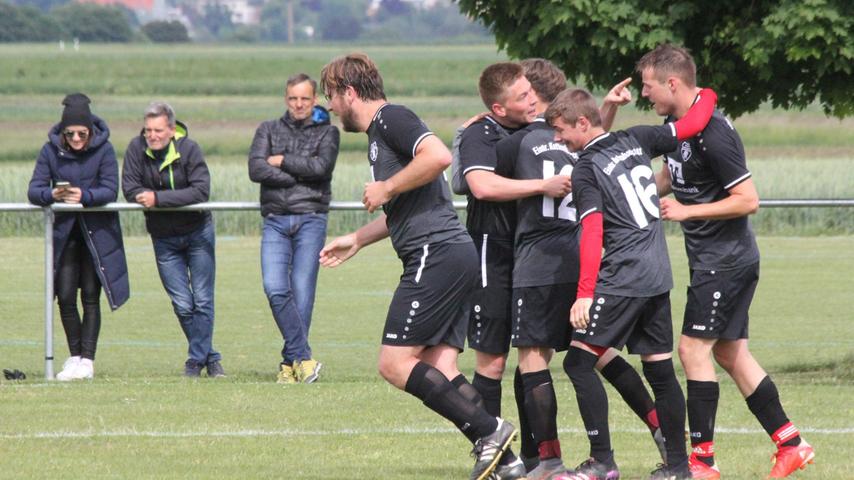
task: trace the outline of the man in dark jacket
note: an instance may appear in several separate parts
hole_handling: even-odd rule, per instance
[[[214,318],[215,242],[215,230],[210,212],[204,211],[157,212],[145,211],[146,227],[152,238],[159,274],[189,344],[183,375],[190,377],[199,377],[202,369],[206,368],[209,377],[223,377],[225,373],[220,362],[221,356],[212,346]],[[154,102],[145,110],[143,131],[140,136],[133,139],[126,149],[123,166],[122,187],[125,198],[149,208],[156,207],[177,207],[208,201],[210,189],[210,175],[198,144],[187,137],[186,125],[176,121],[173,109],[166,103]]]
[[[322,364],[313,358],[308,339],[319,265],[318,255],[325,242],[328,210],[331,197],[331,179],[339,148],[339,131],[330,124],[328,111],[316,105],[316,82],[303,73],[288,78],[285,95],[287,111],[281,118],[264,122],[257,129],[249,154],[248,164],[250,180],[260,184],[261,213],[264,218],[261,254],[263,284],[273,315],[284,341],[277,383],[311,383],[317,379]]]

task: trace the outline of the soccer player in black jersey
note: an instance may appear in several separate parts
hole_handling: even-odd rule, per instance
[[[679,347],[679,355],[687,377],[687,407],[692,446],[691,469],[695,478],[716,479],[721,476],[715,464],[713,438],[719,391],[712,355],[720,366],[730,375],[745,398],[749,408],[778,447],[770,478],[782,478],[813,461],[814,451],[788,419],[780,402],[776,386],[748,349],[748,311],[758,282],[759,268],[759,253],[748,217],[758,209],[758,195],[746,163],[744,149],[738,133],[724,116],[716,111],[707,127],[693,139],[683,141],[665,156],[665,166],[656,177],[660,196],[673,192],[674,198],[661,198],[662,219],[681,222],[690,269],[690,285]],[[657,113],[672,119],[681,118],[694,102],[699,89],[695,86],[696,66],[687,50],[671,45],[661,45],[643,57],[636,66],[643,79],[643,95],[652,102]]]
[[[516,222],[516,198],[545,194],[551,197],[562,197],[570,191],[569,176],[516,180],[511,178],[512,163],[498,163],[496,155],[496,144],[503,138],[532,121],[537,113],[537,98],[521,64],[512,62],[502,62],[488,66],[479,77],[479,93],[490,114],[473,122],[459,134],[459,156],[467,194],[467,216],[466,227],[475,244],[480,265],[478,283],[473,292],[469,315],[468,344],[476,353],[476,369],[472,384],[480,395],[487,411],[494,416],[501,416],[501,384],[511,340],[511,309],[513,258],[513,241]],[[537,459],[537,447],[527,440],[525,419],[521,423],[523,438],[523,458]],[[510,465],[517,459],[509,450],[500,462]],[[517,368],[514,385],[522,385]],[[523,396],[517,387],[517,403],[523,402]],[[524,476],[525,467],[520,466],[520,475]],[[565,76],[561,88],[565,87]]]
[[[370,212],[382,207],[385,214],[348,235],[334,239],[321,250],[320,261],[323,266],[335,267],[353,256],[363,247],[389,236],[405,269],[387,314],[379,360],[379,373],[391,384],[422,400],[425,405],[453,423],[473,442],[476,462],[470,479],[481,480],[489,477],[516,434],[516,429],[506,421],[491,415],[461,392],[472,388],[457,368],[457,357],[464,345],[469,296],[477,276],[476,256],[472,242],[460,223],[451,203],[449,189],[441,173],[450,163],[450,153],[445,146],[412,111],[402,106],[387,103],[380,74],[375,64],[366,55],[355,53],[334,59],[321,70],[321,86],[329,101],[329,110],[340,117],[345,131],[368,133],[368,157],[373,181],[366,185],[362,201]]]
[[[603,128],[595,100],[585,89],[563,91],[545,113],[546,120],[555,129],[556,137],[580,156],[572,174],[573,194],[582,228],[579,252],[580,262],[577,296],[570,313],[570,322],[575,329],[564,367],[575,388],[579,408],[591,445],[591,459],[568,478],[612,480],[618,477],[610,441],[607,397],[601,381],[594,371],[595,364],[608,349],[628,346],[629,353],[641,354],[643,371],[653,390],[661,429],[666,443],[666,463],[653,472],[651,479],[691,479],[683,436],[685,421],[685,401],[672,365],[673,341],[669,299],[672,277],[660,216],[651,158],[674,149],[678,139],[689,138],[704,127],[712,113],[715,97],[713,92],[704,90],[700,101],[682,120],[657,127],[634,127],[627,130],[608,133]]]
[[[513,344],[519,351],[521,379],[517,378],[517,397],[523,400],[520,406],[520,425],[531,424],[530,434],[522,427],[523,455],[532,455],[525,451],[526,435],[533,435],[534,455],[538,455],[539,465],[528,473],[528,480],[546,480],[560,477],[566,470],[562,460],[556,420],[557,402],[548,366],[554,352],[567,350],[570,341],[569,312],[577,291],[579,226],[574,202],[570,195],[536,195],[518,199],[516,208],[515,251],[512,280],[513,284]],[[537,118],[527,126],[499,142],[496,147],[497,163],[517,181],[545,180],[553,176],[570,176],[577,157],[568,151],[565,145],[554,141],[554,130],[547,125],[542,115],[554,99],[566,86],[565,74],[555,65],[546,59],[531,58],[521,62],[537,97]],[[597,362],[596,367],[648,426],[664,459],[664,446],[653,401],[636,370],[613,349],[609,349]],[[631,102],[631,93],[626,87],[632,79],[626,79],[612,88],[605,97],[600,113],[604,129],[611,128],[618,106]]]

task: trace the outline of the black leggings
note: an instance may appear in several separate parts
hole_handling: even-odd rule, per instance
[[[88,359],[94,360],[101,323],[100,306],[101,285],[96,273],[93,260],[79,229],[79,225],[75,225],[61,256],[55,282],[55,290],[58,301],[61,320],[65,331],[71,356],[81,356]],[[77,292],[79,288],[83,311],[82,322],[77,306]]]

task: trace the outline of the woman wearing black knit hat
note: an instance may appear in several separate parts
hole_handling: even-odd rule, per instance
[[[129,297],[128,273],[119,220],[117,212],[82,212],[57,212],[53,234],[55,292],[59,305],[60,315],[69,346],[70,356],[56,378],[63,381],[93,378],[95,354],[100,327],[100,296],[102,288],[112,310],[119,308]],[[61,121],[52,127],[38,157],[28,191],[28,198],[33,204],[45,206],[58,202],[81,204],[85,207],[103,205],[116,200],[118,188],[118,167],[114,150],[109,141],[109,130],[105,122],[90,112],[89,98],[79,92],[65,97]],[[77,304],[78,289],[80,293],[83,314],[81,319]]]

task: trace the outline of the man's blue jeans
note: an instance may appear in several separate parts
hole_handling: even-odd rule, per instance
[[[284,341],[282,356],[284,364],[313,358],[308,339],[319,267],[319,253],[325,241],[328,215],[324,213],[305,213],[307,214],[268,215],[264,221],[261,249],[261,260],[263,284],[273,315]]]
[[[190,360],[202,365],[221,359],[221,355],[213,349],[212,342],[214,322],[215,248],[215,229],[212,221],[208,221],[198,229],[188,234],[162,238],[153,238],[153,245],[159,274],[163,285],[170,298],[181,327],[189,343],[188,356]]]

